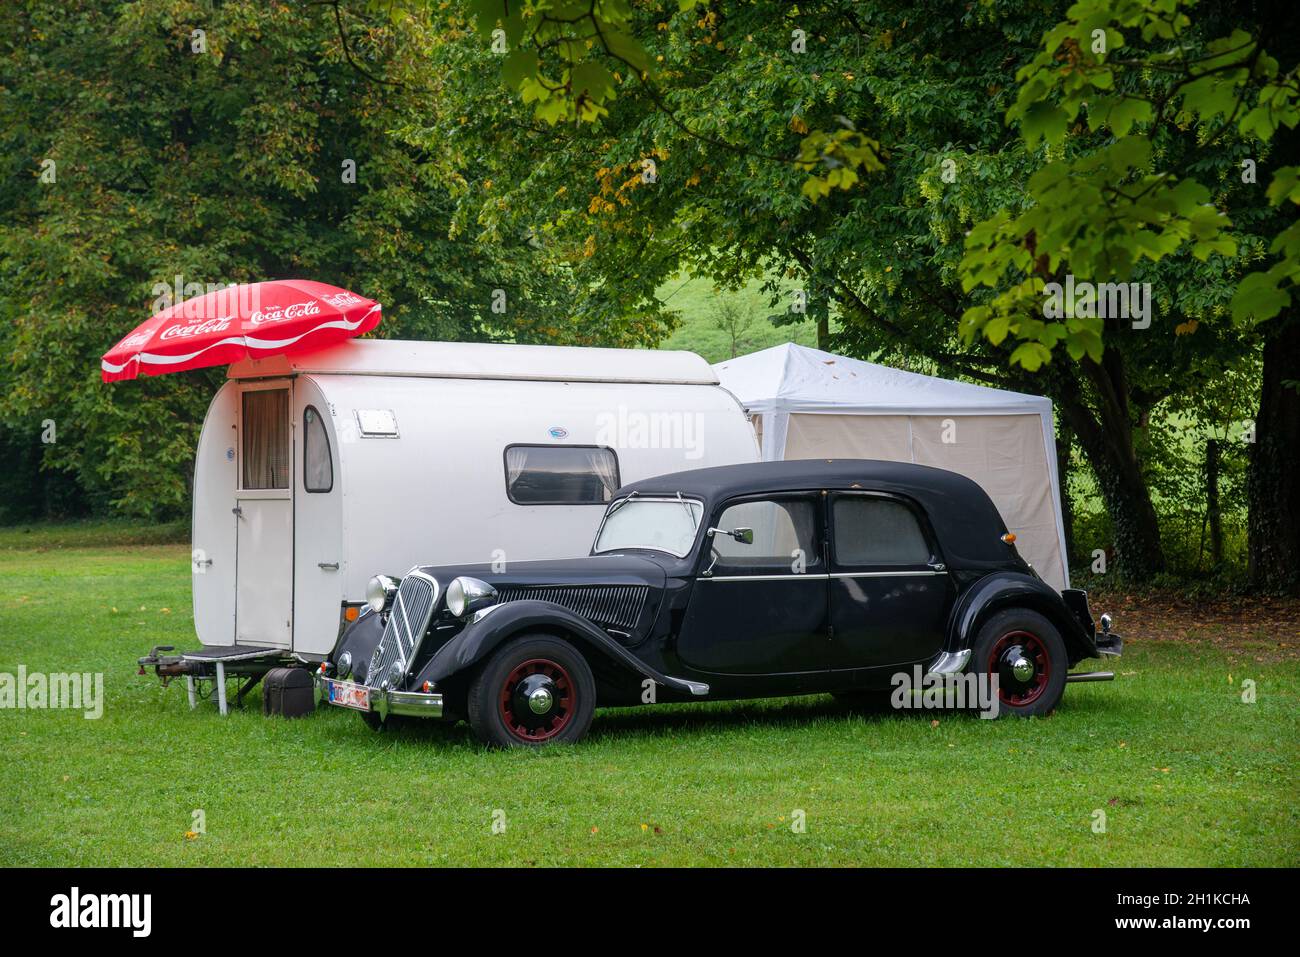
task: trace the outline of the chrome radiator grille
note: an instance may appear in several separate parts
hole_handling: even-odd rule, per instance
[[[413,571],[403,578],[389,613],[383,636],[372,657],[366,675],[366,684],[378,688],[390,679],[390,672],[396,663],[404,673],[414,658],[439,598],[439,586],[436,580],[420,572]]]
[[[572,585],[568,586],[516,586],[502,588],[499,601],[506,602],[529,599],[553,602],[599,625],[631,630],[636,626],[646,599],[647,585]]]

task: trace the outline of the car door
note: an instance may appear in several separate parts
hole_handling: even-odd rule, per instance
[[[955,591],[929,525],[920,507],[906,498],[877,492],[831,492],[827,511],[830,536],[829,614],[831,629],[830,668],[834,670],[892,667],[930,660],[940,650]]]
[[[827,584],[820,493],[752,497],[728,502],[716,516],[715,527],[721,530],[703,545],[700,568],[678,638],[677,649],[681,661],[700,672],[739,675],[774,675],[824,671],[828,641],[827,614]],[[740,528],[753,530],[753,544],[744,544],[728,533]]]

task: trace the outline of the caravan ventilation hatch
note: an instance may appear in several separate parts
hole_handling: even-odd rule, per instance
[[[391,410],[385,409],[356,409],[355,413],[360,435],[364,438],[395,438],[399,437],[395,413]]]

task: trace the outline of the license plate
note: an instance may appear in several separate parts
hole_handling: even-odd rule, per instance
[[[350,682],[327,679],[327,701],[332,704],[364,711],[370,711],[369,696],[369,689],[365,686]]]

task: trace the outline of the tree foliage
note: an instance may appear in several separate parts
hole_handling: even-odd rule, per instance
[[[593,325],[567,321],[575,290],[569,269],[519,234],[488,237],[456,227],[459,204],[492,175],[484,167],[451,167],[443,150],[415,148],[390,132],[435,114],[448,78],[426,74],[431,49],[442,40],[421,18],[382,19],[330,6],[239,0],[216,5],[188,0],[85,1],[54,5],[35,1],[5,5],[0,13],[0,151],[5,167],[0,190],[0,336],[7,362],[0,372],[0,421],[18,441],[38,444],[47,419],[56,425],[56,441],[42,446],[44,468],[74,472],[91,497],[136,514],[186,510],[193,445],[220,370],[102,385],[97,359],[117,339],[152,313],[169,289],[187,297],[207,284],[306,276],[354,289],[386,304],[381,336],[640,345],[662,330],[630,323]],[[420,83],[392,83],[379,72],[420,76]]]

